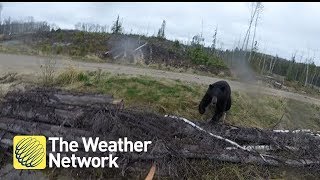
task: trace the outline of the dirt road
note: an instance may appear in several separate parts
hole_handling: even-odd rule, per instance
[[[61,69],[71,64],[76,67],[83,70],[96,70],[100,68],[104,71],[116,74],[139,75],[144,75],[159,78],[174,79],[178,79],[182,81],[203,84],[209,84],[222,79],[192,74],[171,72],[167,71],[143,68],[133,67],[121,65],[112,64],[108,63],[92,63],[73,61],[60,59],[56,59],[56,65],[57,69]],[[9,72],[14,72],[30,74],[40,73],[40,65],[44,63],[44,58],[32,56],[19,55],[3,54],[0,53],[0,73]],[[229,80],[225,80],[230,83],[232,90],[238,90],[253,93],[259,94],[259,93],[283,97],[292,99],[304,102],[307,102],[320,105],[320,99],[318,99],[298,94],[260,86],[256,84],[250,84]]]

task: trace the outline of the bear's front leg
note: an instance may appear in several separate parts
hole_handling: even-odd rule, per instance
[[[227,104],[225,101],[223,104],[218,102],[216,106],[215,114],[214,115],[211,121],[215,123],[219,121],[224,114],[226,106],[227,106]]]
[[[222,119],[222,123],[224,123],[226,116],[226,112],[224,112],[223,115]]]
[[[220,120],[223,115],[223,112],[218,111],[217,110],[211,120],[211,122],[216,123]]]

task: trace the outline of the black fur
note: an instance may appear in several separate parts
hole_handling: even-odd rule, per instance
[[[218,121],[223,115],[223,113],[231,109],[231,89],[229,85],[226,81],[219,81],[212,84],[210,84],[208,89],[206,93],[202,99],[199,105],[199,112],[200,114],[204,114],[207,106],[211,103],[216,104],[215,113],[211,120],[214,122]]]

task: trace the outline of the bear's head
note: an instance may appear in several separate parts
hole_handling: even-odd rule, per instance
[[[220,87],[220,86],[210,84],[208,89],[206,93],[202,99],[199,105],[199,112],[200,114],[204,114],[207,106],[211,103],[214,104],[216,104],[218,100],[218,97],[222,97],[224,93],[225,89],[225,87],[223,86]]]
[[[204,114],[207,106],[209,105],[212,99],[209,95],[206,94],[201,101],[199,105],[199,112],[200,114]]]
[[[221,86],[210,84],[208,89],[206,93],[210,95],[213,99],[212,100],[215,105],[216,101],[217,103],[218,97],[223,97],[225,93],[225,88],[226,88],[225,86]]]

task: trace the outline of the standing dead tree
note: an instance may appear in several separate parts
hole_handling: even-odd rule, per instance
[[[309,49],[308,51],[308,59],[307,57],[305,61],[306,67],[305,80],[304,84],[305,88],[308,84],[309,69],[309,66],[313,60],[313,58],[310,58],[309,53]]]
[[[275,58],[272,59],[274,59],[271,70],[271,72],[272,74],[275,66],[275,65],[279,58],[278,59],[278,55],[277,54]]]
[[[305,81],[304,85],[306,88],[308,81],[309,67],[309,59],[306,59],[306,70]]]
[[[215,52],[216,46],[217,36],[218,26],[216,26],[215,31],[213,37],[213,39],[211,47],[212,52]]]
[[[263,9],[263,6],[261,2],[256,2],[256,7],[255,5],[256,12],[256,16],[254,28],[254,32],[252,42],[251,49],[248,61],[250,62],[252,54],[252,53],[254,50],[254,44],[256,41],[255,42],[256,30],[258,22],[258,18],[259,19]]]
[[[251,13],[249,22],[249,26],[246,33],[243,43],[241,50],[245,50],[246,51],[248,47],[248,43],[250,38],[250,34],[252,25],[253,22],[255,17],[256,17],[257,13],[262,10],[262,3],[260,2],[255,2],[257,3],[252,3],[251,6]],[[256,20],[257,22],[257,19]]]
[[[310,81],[312,85],[315,85],[316,81],[314,81],[316,76],[317,78],[319,76],[319,72],[318,71],[317,72],[318,68],[316,68],[311,80],[312,81]]]

